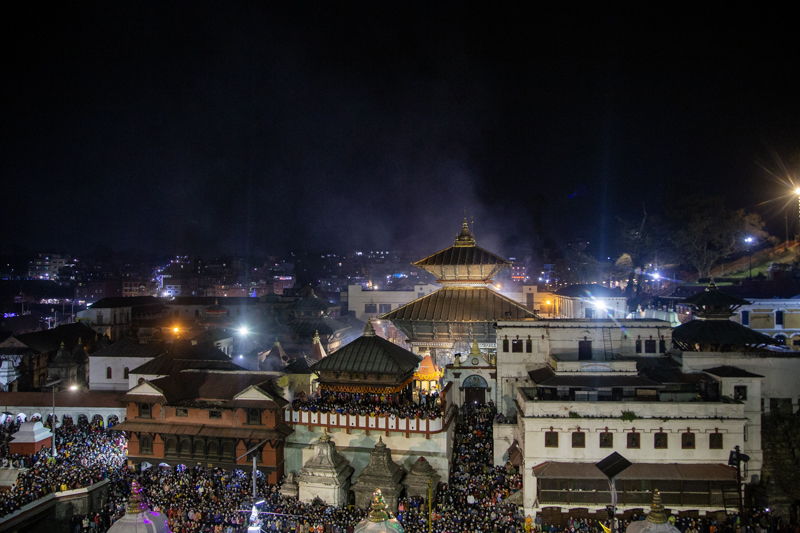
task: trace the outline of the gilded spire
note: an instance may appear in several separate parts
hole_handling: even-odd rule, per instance
[[[481,356],[482,354],[479,348],[478,344],[477,339],[474,339],[472,347],[471,346],[470,356]]]
[[[663,524],[667,523],[667,517],[661,499],[660,493],[656,488],[653,495],[653,499],[650,512],[649,512],[646,520],[654,524]]]
[[[376,332],[371,322],[371,319],[368,319],[363,334],[364,337],[372,337],[376,336]]]
[[[460,234],[458,234],[455,241],[454,246],[458,247],[462,247],[475,246],[476,242],[473,233],[470,231],[466,216],[465,216]]]
[[[133,480],[131,486],[131,492],[127,502],[126,509],[126,514],[138,514],[147,511],[147,507],[142,500],[141,488],[136,480]]]
[[[317,329],[315,332],[315,334],[312,340],[312,344],[319,344],[320,342],[320,337]]]
[[[380,489],[377,489],[374,494],[372,504],[372,508],[369,514],[369,522],[385,522],[390,517],[386,511],[386,505],[383,499],[382,494]]]

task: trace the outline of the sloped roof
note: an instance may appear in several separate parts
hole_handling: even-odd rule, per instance
[[[141,344],[138,340],[125,338],[118,341],[92,354],[89,358],[102,357],[129,358],[154,358],[166,352],[166,346],[164,342],[160,342]]]
[[[777,345],[778,341],[768,336],[729,320],[692,320],[672,330],[672,339],[676,344],[685,346],[697,344],[704,345],[720,345],[746,347],[746,346]]]
[[[299,317],[291,321],[286,326],[290,331],[304,337],[310,337],[316,332],[325,335],[331,335],[338,331],[351,327],[335,319],[324,317],[319,318],[305,317]]]
[[[318,297],[312,292],[308,296],[297,301],[285,307],[286,310],[299,311],[317,311],[324,312],[333,307],[338,307]]]
[[[166,302],[166,300],[151,296],[136,296],[134,297],[111,297],[103,298],[100,300],[89,306],[89,309],[112,308],[131,307],[135,306],[160,304]]]
[[[535,313],[530,309],[517,302],[486,287],[444,287],[394,310],[382,316],[381,319],[398,320],[427,321],[460,322],[489,322],[497,320],[515,320],[535,318]]]
[[[361,336],[310,367],[311,372],[330,371],[357,372],[395,374],[403,374],[414,371],[422,358],[403,348],[374,334]]]
[[[616,289],[611,289],[601,285],[591,284],[575,284],[560,289],[555,292],[555,295],[566,297],[576,297],[615,298],[625,298],[624,294],[620,291]]]
[[[160,379],[152,380],[149,384],[161,391],[170,405],[190,404],[201,402],[216,403],[232,401],[236,395],[251,386],[255,385],[271,396],[272,401],[282,406],[288,403],[277,394],[273,392],[272,383],[274,379],[274,375],[258,372],[244,371],[219,371],[192,369],[178,372]],[[133,389],[130,394],[135,394]]]
[[[701,308],[736,307],[750,304],[750,302],[738,297],[719,290],[713,282],[706,289],[691,296],[681,301],[680,303],[694,307]]]
[[[84,323],[80,322],[70,324],[62,325],[52,329],[23,334],[14,337],[19,341],[28,346],[33,350],[40,353],[45,353],[58,350],[62,341],[69,350],[77,345],[79,338],[83,341],[84,345],[91,343],[95,338],[97,334],[93,329]]]
[[[752,373],[738,367],[725,365],[708,369],[704,369],[703,372],[719,377],[728,378],[763,378],[764,376]]]
[[[292,362],[283,369],[283,372],[287,374],[309,374],[312,372],[309,370],[317,361],[304,355],[301,356],[301,357]]]
[[[473,265],[511,265],[509,261],[478,246],[451,246],[413,263],[412,264],[416,266],[450,266]]]
[[[157,375],[170,375],[188,369],[239,370],[245,369],[231,362],[230,358],[217,348],[204,344],[193,345],[187,342],[176,341],[174,345],[166,345],[166,352],[130,371],[134,374]]]

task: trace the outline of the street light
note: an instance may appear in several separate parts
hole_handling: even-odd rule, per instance
[[[747,242],[748,246],[749,268],[749,275],[748,279],[752,279],[752,263],[751,248],[751,244],[754,238],[750,237],[745,238],[745,242]]]
[[[56,385],[62,382],[61,378],[45,384],[44,387],[52,387],[52,409],[51,430],[52,434],[51,439],[52,456],[55,457],[57,456],[56,445],[56,424],[55,403]],[[69,390],[75,391],[78,387],[75,385],[69,386]]]

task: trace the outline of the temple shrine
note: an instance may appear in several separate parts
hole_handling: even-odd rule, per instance
[[[442,288],[385,314],[380,318],[389,320],[408,337],[413,352],[420,355],[430,354],[435,363],[442,366],[452,363],[457,352],[464,356],[475,340],[482,351],[489,353],[496,351],[496,335],[492,325],[497,320],[520,320],[537,318],[534,311],[492,289],[493,277],[502,270],[511,266],[509,261],[477,246],[475,238],[465,219],[453,245],[412,264],[435,275]]]
[[[296,430],[286,442],[292,453],[286,453],[286,472],[298,472],[313,459],[310,445],[319,440],[324,431],[354,469],[357,478],[372,460],[375,449],[384,450],[387,462],[397,463],[403,471],[409,471],[420,456],[425,456],[442,479],[448,476],[454,426],[452,422],[457,412],[452,395],[452,386],[439,387],[441,372],[428,356],[426,365],[422,357],[377,335],[369,320],[362,336],[310,366],[308,371],[316,375],[313,395],[297,398],[284,409],[284,422]],[[369,486],[359,498],[368,497],[374,489],[373,478]],[[382,487],[387,489],[398,486],[398,479],[393,479]]]

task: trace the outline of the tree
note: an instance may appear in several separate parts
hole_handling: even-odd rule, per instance
[[[671,211],[669,215],[672,230],[669,239],[675,247],[677,256],[697,271],[700,277],[708,277],[713,266],[727,255],[745,248],[745,237],[750,236],[757,240],[768,239],[768,233],[763,230],[764,223],[759,215],[754,213],[746,213],[743,209],[735,210],[728,209],[721,197],[707,197],[689,196],[681,200]]]

